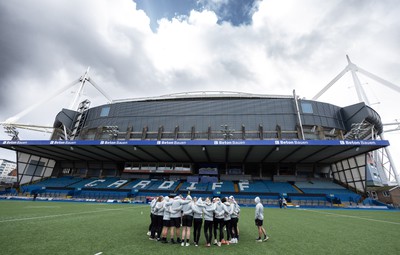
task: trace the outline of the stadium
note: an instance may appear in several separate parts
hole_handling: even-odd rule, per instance
[[[373,165],[374,151],[389,145],[388,141],[377,139],[382,130],[382,124],[378,113],[363,103],[342,107],[316,101],[300,99],[295,96],[275,96],[225,92],[195,92],[140,99],[114,101],[113,103],[90,108],[88,101],[82,102],[77,111],[63,109],[55,118],[53,134],[50,141],[4,141],[0,146],[18,151],[18,178],[22,193],[62,197],[121,200],[128,198],[137,201],[145,201],[148,196],[189,193],[227,196],[234,193],[238,199],[246,200],[258,194],[266,198],[269,204],[277,204],[278,197],[285,196],[295,205],[347,205],[360,203],[366,198],[367,184],[380,185],[387,180],[368,178],[369,174],[377,170]]]
[[[76,81],[64,89],[80,84],[79,88],[69,109],[64,108],[55,117],[50,140],[19,140],[17,128],[39,128],[15,123],[20,118],[35,109],[31,107],[0,124],[13,139],[0,141],[0,147],[15,151],[17,155],[17,187],[3,192],[16,193],[30,196],[63,198],[146,202],[148,197],[173,194],[193,194],[213,196],[228,196],[234,193],[241,203],[247,203],[256,195],[262,196],[268,205],[276,205],[279,197],[286,197],[294,206],[352,206],[356,205],[383,206],[398,206],[400,202],[396,198],[382,204],[371,193],[381,190],[387,191],[399,185],[400,179],[394,166],[384,163],[392,161],[388,148],[390,142],[384,139],[384,126],[379,115],[370,105],[356,73],[361,73],[398,92],[397,86],[353,64],[347,55],[348,66],[311,100],[298,97],[294,89],[292,95],[273,95],[220,91],[186,92],[153,97],[113,100],[88,76],[89,69]],[[318,101],[319,97],[347,72],[351,72],[361,102],[343,107]],[[79,103],[85,85],[90,83],[107,99],[109,103],[92,107],[88,98]]]
[[[160,195],[165,196],[222,197],[233,196],[241,206],[240,244],[227,246],[220,252],[265,254],[267,248],[274,254],[370,254],[398,252],[398,212],[392,209],[399,204],[387,204],[371,198],[371,192],[398,187],[396,171],[385,171],[381,162],[390,142],[382,138],[384,125],[378,113],[364,102],[343,107],[327,103],[299,98],[293,90],[293,95],[271,95],[221,91],[203,91],[172,94],[155,97],[115,100],[103,105],[90,107],[90,101],[83,100],[75,110],[63,109],[56,115],[50,140],[19,140],[14,126],[2,124],[14,139],[0,141],[0,147],[17,152],[17,185],[1,191],[1,209],[0,225],[4,226],[3,239],[24,231],[28,235],[22,247],[17,240],[2,247],[6,254],[71,254],[171,254],[187,254],[187,250],[177,250],[171,245],[163,247],[160,253],[160,244],[151,243],[145,235],[148,226],[149,200]],[[267,208],[267,231],[272,238],[266,243],[265,250],[254,250],[253,208],[246,208],[253,205],[255,196],[260,197]],[[291,210],[279,210],[279,199],[285,197]],[[207,250],[189,246],[190,252],[209,254]],[[46,242],[36,233],[44,227]],[[90,81],[85,75],[79,82]]]

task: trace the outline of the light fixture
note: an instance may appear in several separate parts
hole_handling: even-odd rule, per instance
[[[71,146],[70,145],[70,150],[73,151],[75,149]]]
[[[203,145],[202,147],[202,151],[205,151],[206,149]]]
[[[133,149],[136,151],[137,149],[137,147],[135,145]]]
[[[358,152],[360,148],[358,145],[355,149],[355,151],[357,151]]]
[[[275,149],[275,151],[279,151],[280,149],[278,145]]]

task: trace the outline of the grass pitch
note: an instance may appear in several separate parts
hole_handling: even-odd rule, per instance
[[[288,209],[266,208],[264,212],[265,218],[264,224],[270,237],[267,242],[256,243],[257,230],[254,224],[254,208],[242,208],[239,224],[240,232],[240,243],[219,247],[215,246],[208,248],[204,246],[204,234],[202,230],[199,246],[180,247],[180,245],[164,244],[149,240],[146,234],[150,219],[148,205],[114,204],[79,203],[64,202],[16,201],[0,200],[0,254],[38,254],[42,255],[49,254],[96,254],[100,255],[117,254],[167,254],[171,255],[186,254],[294,254],[400,254],[400,211],[335,210],[303,209]]]

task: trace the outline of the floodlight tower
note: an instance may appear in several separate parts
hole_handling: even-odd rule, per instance
[[[69,108],[70,109],[79,112],[82,104],[85,104],[87,100],[84,101],[79,104],[79,108],[77,105],[83,92],[86,80],[106,98],[108,103],[110,103],[113,101],[110,96],[95,83],[88,75],[90,68],[89,66],[85,73],[80,78],[52,93],[49,96],[26,108],[22,111],[3,122],[0,122],[0,126],[4,128],[6,133],[10,135],[14,139],[18,139],[18,131],[15,129],[18,128],[41,132],[52,133],[53,127],[49,126],[37,125],[18,123],[21,118],[30,113],[38,107],[58,96],[63,93],[67,90],[73,87],[80,82],[79,88]],[[65,129],[64,131],[66,134],[67,132]]]
[[[330,82],[319,92],[311,100],[316,100],[322,95],[331,87],[342,77],[348,72],[350,71],[352,76],[358,98],[359,102],[364,102],[367,106],[371,105],[362,86],[358,77],[357,72],[359,72],[366,76],[391,89],[395,91],[400,93],[400,87],[392,83],[381,78],[376,75],[369,72],[352,63],[348,55],[346,55],[348,65]],[[386,172],[389,176],[389,182],[393,177],[400,187],[400,177],[397,171],[392,157],[389,148],[385,147],[382,152],[382,156],[377,154],[376,155],[380,162],[381,166]],[[379,135],[382,140],[385,140],[384,135],[384,131]],[[387,157],[388,162],[384,162],[383,157]],[[386,164],[389,167],[385,167]]]
[[[113,101],[109,95],[103,90],[90,78],[88,74],[90,69],[90,67],[88,67],[85,73],[79,79],[80,85],[73,100],[70,105],[69,109],[74,110],[76,110],[77,106],[77,103],[82,95],[86,82],[87,81],[105,97],[108,101],[108,103],[111,103]]]

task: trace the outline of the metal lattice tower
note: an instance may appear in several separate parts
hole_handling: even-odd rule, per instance
[[[364,102],[368,106],[370,106],[370,103],[357,75],[358,72],[399,93],[400,93],[400,87],[390,82],[383,79],[378,76],[367,71],[352,63],[348,55],[346,55],[348,65],[330,82],[319,92],[311,100],[316,100],[322,95],[331,87],[341,78],[348,72],[350,71],[352,76],[358,98],[359,102]],[[374,155],[378,162],[380,167],[385,173],[387,178],[390,183],[397,183],[397,185],[400,185],[400,177],[397,171],[392,157],[389,149],[390,148],[386,147],[379,150]],[[353,126],[347,138],[350,139],[357,137],[357,139],[378,139],[385,140],[383,131],[377,138],[373,131],[373,127],[366,127],[367,123],[358,123],[358,125]]]

